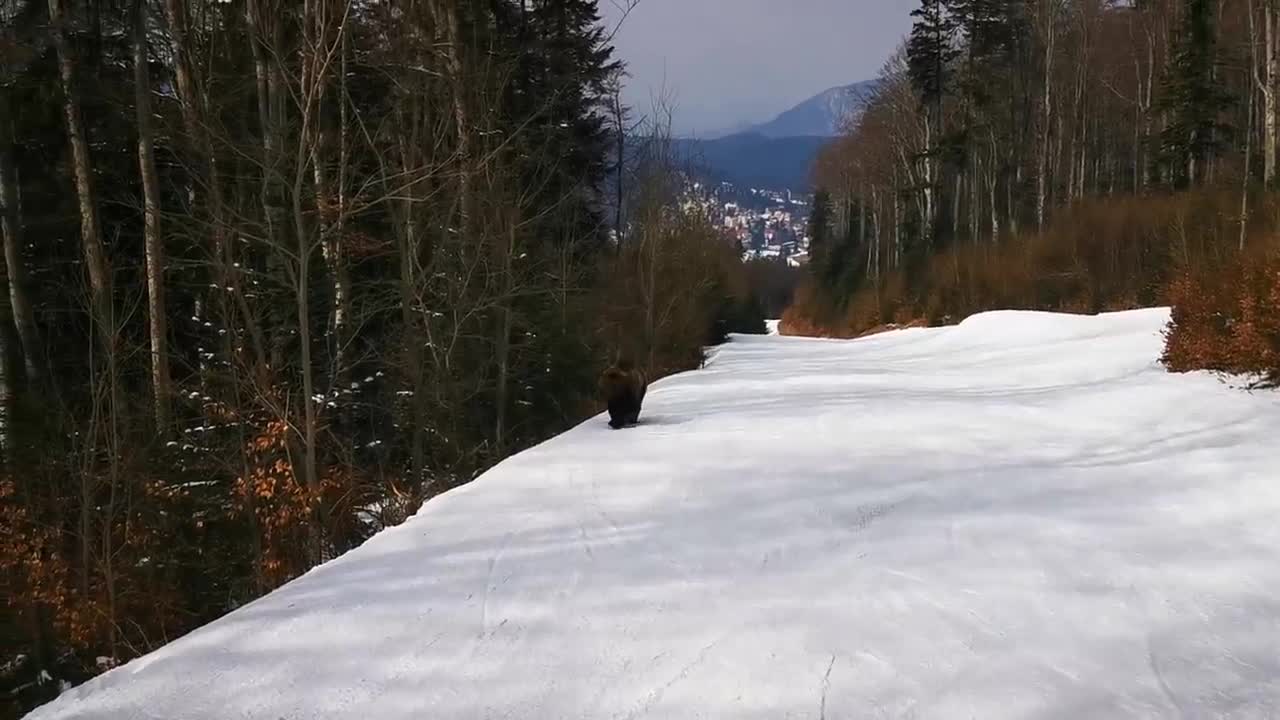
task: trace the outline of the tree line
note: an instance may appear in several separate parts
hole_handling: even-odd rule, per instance
[[[1277,101],[1280,96],[1280,9],[1273,0],[919,0],[909,38],[883,68],[873,102],[842,136],[825,148],[814,174],[819,190],[811,229],[818,247],[809,281],[792,312],[791,326],[851,335],[894,322],[939,322],[998,305],[1093,311],[1173,300],[1180,277],[1196,284],[1225,263],[1257,266],[1272,249],[1270,199],[1277,172]],[[1225,306],[1245,301],[1243,297],[1222,297]]]
[[[593,0],[16,0],[0,5],[0,421],[0,714],[24,710],[92,674],[153,649],[402,521],[432,496],[468,481],[498,460],[570,426],[599,409],[593,392],[598,371],[621,352],[657,375],[697,366],[704,346],[735,330],[763,331],[742,263],[706,218],[688,209],[664,121],[650,118],[643,133],[618,98],[624,74]]]

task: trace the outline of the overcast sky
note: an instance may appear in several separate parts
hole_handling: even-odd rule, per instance
[[[675,95],[677,132],[708,134],[750,122],[760,122],[828,88],[874,78],[883,62],[904,38],[910,27],[909,13],[917,0],[640,0],[613,39],[618,57],[627,63],[630,74],[628,101],[638,112],[648,111],[650,97],[664,86]],[[627,0],[599,0],[601,14],[612,29],[620,15],[618,7]]]

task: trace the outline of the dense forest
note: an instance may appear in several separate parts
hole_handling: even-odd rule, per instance
[[[95,673],[149,651],[342,553],[509,455],[601,410],[593,392],[599,371],[620,354],[634,358],[654,376],[699,365],[703,348],[733,331],[764,331],[738,252],[688,202],[663,119],[636,117],[617,100],[625,75],[590,0],[12,0],[0,4],[0,406],[0,716],[23,711]]]
[[[998,307],[1092,312],[1164,303],[1175,307],[1165,362],[1174,370],[1207,368],[1275,377],[1280,368],[1280,269],[1275,190],[1280,129],[1280,6],[1273,0],[919,0],[909,38],[883,68],[877,95],[857,123],[823,150],[814,174],[818,191],[810,225],[815,247],[809,277],[783,324],[784,332],[851,336],[898,324],[955,322],[972,312]]]

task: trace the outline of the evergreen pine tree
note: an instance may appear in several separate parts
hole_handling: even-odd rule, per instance
[[[529,168],[530,187],[536,188],[540,197],[560,207],[560,218],[573,217],[581,241],[594,247],[605,238],[602,191],[610,163],[610,134],[604,105],[610,77],[620,68],[601,24],[597,0],[521,0],[506,11],[513,14],[519,48],[519,58],[513,90],[513,122],[524,126],[525,145],[539,165]],[[555,158],[549,166],[545,158]]]
[[[1220,119],[1223,112],[1230,105],[1231,97],[1215,79],[1216,45],[1213,0],[1186,0],[1172,60],[1166,71],[1163,109],[1168,113],[1169,121],[1160,137],[1161,153],[1167,180],[1176,187],[1193,185],[1203,178],[1207,161],[1222,148],[1229,129]]]
[[[610,78],[620,69],[599,19],[597,0],[507,0],[495,4],[494,18],[499,35],[512,45],[513,67],[506,94],[511,137],[517,138],[511,150],[522,182],[518,192],[524,204],[538,211],[520,219],[516,268],[525,287],[511,302],[511,384],[520,389],[509,396],[510,438],[536,433],[571,416],[573,404],[562,402],[568,388],[590,388],[596,348],[582,340],[592,319],[566,313],[560,302],[566,299],[563,289],[586,287],[591,277],[562,277],[567,257],[575,268],[595,268],[594,257],[607,247],[609,226],[605,183],[611,166],[613,145],[606,109]]]
[[[921,6],[910,13],[914,20],[907,46],[908,66],[912,82],[923,104],[927,108],[935,122],[941,118],[941,107],[949,77],[949,66],[957,53],[952,41],[955,25],[943,0],[921,0]]]
[[[913,25],[906,47],[908,76],[922,106],[929,130],[928,145],[922,153],[931,187],[926,190],[934,194],[931,215],[927,220],[930,234],[936,236],[941,228],[936,223],[941,204],[940,167],[947,158],[954,153],[951,147],[954,143],[947,135],[944,125],[943,103],[951,84],[952,65],[959,52],[954,41],[956,26],[945,0],[921,0],[921,6],[912,12]]]

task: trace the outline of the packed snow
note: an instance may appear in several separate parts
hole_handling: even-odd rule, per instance
[[[951,328],[900,330],[857,341],[735,336],[704,368],[654,384],[638,427],[613,432],[601,416],[499,465],[473,483],[431,501],[412,520],[216,622],[76,689],[36,712],[34,718],[314,719],[629,718],[1033,718],[1276,717],[1280,712],[1280,395],[1239,390],[1210,375],[1168,375],[1157,363],[1167,311],[1156,309],[1091,317],[1009,312],[982,314]]]

